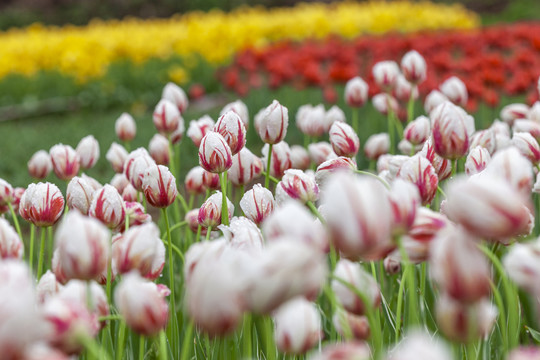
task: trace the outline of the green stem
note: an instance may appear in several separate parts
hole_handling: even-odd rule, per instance
[[[498,320],[501,333],[501,338],[502,338],[504,353],[508,348],[508,342],[509,340],[507,331],[506,316],[506,310],[503,302],[502,297],[498,288],[492,280],[490,280],[490,285],[493,292],[493,296],[498,308],[499,314]]]
[[[378,180],[388,189],[390,189],[390,186],[387,181],[377,175],[367,171],[359,170],[355,170],[355,173],[370,176]]]
[[[165,332],[162,330],[159,335],[159,359],[162,360],[167,360],[168,358],[167,352],[166,337]]]
[[[189,355],[191,347],[194,324],[193,321],[190,321],[185,335],[183,337],[183,341],[181,353],[181,360],[188,360]]]
[[[171,232],[182,227],[188,223],[185,221],[181,221],[183,222],[180,222],[174,225],[170,228],[170,232]],[[163,236],[162,239],[163,241],[165,238],[165,236]]]
[[[320,213],[312,201],[307,201],[306,204],[310,209],[313,214],[319,219],[322,224],[325,224],[326,222],[326,221]]]
[[[195,242],[199,242],[200,241],[201,229],[202,229],[201,225],[198,225],[196,236]]]
[[[45,246],[45,240],[46,228],[42,226],[41,230],[41,234],[40,249],[38,261],[37,277],[38,281],[41,278],[43,267],[44,250]]]
[[[97,319],[101,322],[103,321],[116,320],[122,320],[122,317],[119,315],[109,315],[107,316],[102,316]]]
[[[94,306],[92,296],[91,283],[88,279],[88,281],[86,281],[86,303],[89,310],[92,311],[94,310]]]
[[[125,321],[122,319],[120,322],[118,337],[117,349],[116,354],[116,360],[123,360],[124,346],[125,339],[126,325]]]
[[[355,107],[353,108],[352,109],[352,126],[355,133],[358,134],[358,117],[359,109]]]
[[[180,202],[185,213],[190,212],[188,211],[192,208],[186,202],[184,198],[179,191],[177,194],[177,200],[180,201]]]
[[[176,245],[169,243],[167,239],[162,239],[165,245],[170,246],[172,246],[173,249],[180,258],[181,258],[183,264],[184,262],[184,256],[182,252]]]
[[[222,173],[220,177],[222,194],[222,200],[221,219],[221,223],[224,225],[229,225],[229,216],[227,198],[226,194],[227,192],[227,173],[226,171]]]
[[[252,357],[252,340],[251,336],[252,326],[251,314],[247,313],[244,317],[243,336],[243,351],[242,358],[251,359]]]
[[[408,324],[413,326],[418,324],[418,314],[416,310],[418,306],[417,296],[416,289],[415,269],[414,264],[411,263],[402,241],[401,238],[398,238],[398,245],[401,256],[404,262],[405,267],[411,269],[407,273],[406,279],[408,284]]]
[[[279,179],[276,178],[270,175],[268,175],[268,172],[264,172],[263,170],[262,174],[266,177],[267,175],[271,181],[276,184],[279,183]]]
[[[394,132],[392,124],[392,116],[389,101],[387,101],[388,105],[387,116],[387,129],[389,136],[389,140],[390,144],[389,147],[389,152],[390,154],[394,154]]]
[[[8,206],[13,219],[14,225],[16,229],[18,235],[21,241],[23,241],[23,238],[18,219],[17,215],[14,210],[12,205],[9,201],[8,203]]]
[[[30,237],[29,252],[29,263],[30,273],[33,273],[34,254],[34,248],[35,230],[35,226],[33,223],[30,225],[31,229]]]
[[[412,89],[408,103],[408,108],[407,106],[408,114],[408,122],[411,122],[414,118],[414,90],[416,89],[416,85],[413,85]]]
[[[139,351],[138,355],[139,360],[144,360],[145,350],[145,337],[144,335],[140,335],[139,338]]]
[[[271,172],[270,170],[271,166],[272,154],[273,148],[273,144],[269,144],[268,152],[267,157],[267,163],[265,181],[265,188],[269,189],[269,182],[270,178],[269,177]]]
[[[402,313],[403,298],[405,282],[406,276],[409,270],[409,267],[405,267],[403,270],[401,279],[398,291],[398,294],[396,310],[396,321],[395,334],[395,338],[396,344],[399,340],[400,333],[402,321],[401,315]]]
[[[85,348],[89,354],[89,358],[96,359],[101,359],[110,360],[110,355],[99,346],[94,339],[86,335],[81,335],[76,338]]]
[[[205,240],[208,241],[210,240],[210,236],[212,229],[212,228],[210,225],[207,229],[207,231],[206,235]]]
[[[112,291],[112,283],[111,285],[112,279],[112,268],[111,259],[109,259],[107,263],[107,269],[106,288],[106,292],[107,298],[110,303],[112,303],[112,295],[111,297]]]
[[[169,285],[171,292],[171,315],[172,319],[176,318],[175,286],[174,279],[174,267],[173,254],[172,241],[170,233],[168,213],[166,208],[162,208],[162,213],[164,218],[166,230],[167,231],[168,249],[169,273]],[[171,321],[169,325],[171,328],[171,332],[174,327],[173,321]]]

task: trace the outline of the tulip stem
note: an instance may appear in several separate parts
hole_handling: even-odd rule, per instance
[[[173,333],[175,328],[176,310],[175,295],[174,272],[174,267],[172,242],[169,225],[169,220],[167,210],[167,208],[162,208],[162,212],[164,219],[167,233],[168,247],[169,274],[169,285],[171,292],[171,320],[169,324],[172,338],[176,338]]]
[[[414,94],[416,86],[415,84],[412,89],[408,103],[408,108],[407,106],[408,112],[408,122],[410,122],[413,120],[414,116],[414,102],[415,104],[414,98]]]
[[[205,239],[207,241],[209,241],[211,232],[212,231],[212,227],[210,225],[207,229],[207,231]]]
[[[122,319],[120,322],[118,337],[117,349],[116,356],[116,360],[123,360],[124,346],[125,337],[126,325],[125,320]]]
[[[184,257],[181,251],[176,245],[172,244],[171,244],[173,249],[181,259],[182,261],[183,264],[184,262]],[[163,239],[162,240],[165,244],[165,245],[169,246],[169,244],[167,240]]]
[[[251,314],[247,313],[244,317],[243,336],[243,352],[242,357],[244,358],[251,359],[252,357],[252,339],[251,335],[252,329],[252,323]]]
[[[184,208],[185,213],[189,212],[190,208],[190,207],[186,202],[184,198],[179,191],[177,194],[177,200],[181,203],[183,210]]]
[[[88,357],[91,359],[103,359],[110,360],[110,355],[102,348],[98,345],[94,339],[89,336],[85,335],[81,335],[76,338],[86,349],[88,353]]]
[[[42,226],[41,230],[41,234],[40,249],[38,261],[37,277],[38,281],[41,278],[43,266],[43,260],[44,254],[45,242],[46,228]]]
[[[365,171],[361,170],[355,170],[356,173],[373,177],[378,180],[388,189],[390,189],[390,186],[387,181],[377,175],[370,172]]]
[[[265,178],[265,188],[269,188],[270,173],[272,172],[270,170],[271,166],[272,154],[273,148],[273,144],[269,144],[269,146],[267,156],[267,164]]]
[[[189,321],[189,324],[187,329],[183,337],[183,342],[181,351],[181,355],[180,359],[183,360],[187,360],[189,356],[192,341],[192,337],[194,325],[193,321]]]
[[[200,241],[201,229],[202,229],[201,225],[198,225],[197,230],[195,242],[199,242]]]
[[[145,351],[145,337],[144,335],[140,335],[139,338],[139,351],[138,355],[139,360],[143,360],[144,359]]]
[[[112,298],[111,293],[112,283],[111,285],[112,279],[112,268],[111,259],[109,259],[107,263],[107,269],[106,288],[106,293],[108,301],[112,303]]]
[[[159,359],[162,360],[166,360],[168,359],[167,352],[166,335],[164,331],[162,330],[159,335]]]
[[[279,183],[279,180],[276,178],[270,175],[268,175],[269,179],[276,184]],[[261,173],[265,176],[267,176],[267,172],[263,172]]]
[[[12,216],[14,225],[15,225],[16,230],[21,241],[23,241],[23,238],[22,233],[20,227],[19,221],[18,220],[17,215],[14,210],[12,205],[9,201],[8,203],[8,207]]]
[[[358,134],[358,125],[359,109],[355,107],[353,107],[352,110],[352,126],[355,133]]]
[[[315,205],[314,205],[312,201],[307,201],[306,203],[307,205],[310,209],[313,214],[320,220],[322,224],[325,224],[327,222],[319,212]]]
[[[35,226],[33,223],[29,226],[31,227],[30,235],[29,254],[29,265],[30,271],[32,274],[33,270],[34,256],[33,257],[34,249],[35,227]]]
[[[229,216],[227,200],[227,195],[226,197],[227,189],[227,172],[225,171],[221,174],[220,178],[221,182],[222,198],[221,220],[222,225],[229,225]]]

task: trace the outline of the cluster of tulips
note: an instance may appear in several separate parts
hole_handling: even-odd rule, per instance
[[[461,107],[469,98],[465,84],[454,76],[424,99],[425,116],[413,116],[417,88],[426,79],[427,66],[423,57],[413,49],[402,58],[401,65],[389,60],[374,65],[373,76],[382,93],[371,99],[389,119],[387,132],[370,136],[360,154],[358,115],[368,98],[368,83],[356,76],[345,87],[345,101],[353,110],[352,126],[348,124],[343,109],[306,105],[296,112],[296,127],[306,135],[306,144],[289,146],[285,141],[289,122],[288,109],[276,100],[254,116],[253,127],[265,145],[260,158],[245,146],[250,119],[247,107],[240,100],[225,106],[216,122],[208,116],[190,122],[186,132],[182,115],[189,103],[183,90],[171,83],[166,86],[152,116],[157,132],[146,149],[127,150],[137,131],[133,118],[125,113],[117,119],[115,130],[123,145],[113,143],[105,155],[116,173],[106,186],[79,171],[91,168],[99,157],[99,143],[91,136],[83,138],[76,148],[60,144],[36,153],[27,164],[30,174],[37,179],[45,178],[51,170],[68,185],[65,196],[54,183],[38,183],[15,189],[5,181],[0,182],[0,204],[6,215],[0,222],[0,351],[3,359],[66,359],[79,354],[88,359],[158,358],[163,359],[253,358],[368,359],[539,359],[540,348],[521,346],[538,337],[540,255],[538,240],[531,240],[536,219],[532,193],[540,192],[540,181],[534,181],[540,161],[540,105],[513,104],[504,108],[489,128],[476,130],[474,119]],[[199,165],[186,173],[180,192],[176,178],[180,163],[177,148],[185,133],[199,150]],[[406,129],[400,128],[393,95],[406,85],[409,106]],[[371,160],[371,169],[357,170],[357,161],[362,155]],[[29,234],[22,234],[18,216],[30,223]],[[39,254],[33,253],[37,227],[40,231]],[[310,142],[327,134],[328,141]]]

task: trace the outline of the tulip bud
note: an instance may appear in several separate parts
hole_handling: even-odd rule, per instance
[[[70,145],[57,144],[52,147],[49,151],[51,159],[54,172],[59,179],[64,180],[69,180],[78,174],[80,166],[80,157],[74,149]]]
[[[394,250],[393,252],[388,255],[387,256],[383,261],[383,265],[385,270],[387,274],[391,275],[395,275],[401,271],[401,257],[395,256],[396,251]]]
[[[162,98],[167,100],[174,104],[177,109],[180,113],[184,113],[189,104],[189,102],[184,90],[177,85],[171,82],[167,83],[162,92]]]
[[[271,156],[271,160],[270,175],[279,178],[283,176],[284,172],[292,167],[291,156],[291,150],[289,146],[286,142],[282,141],[282,142],[273,145],[272,150]],[[269,145],[264,145],[261,151],[263,155],[263,163],[266,167],[267,163]]]
[[[324,162],[318,166],[315,175],[315,180],[319,187],[323,186],[333,173],[340,171],[349,172],[353,172],[357,170],[356,163],[352,159],[344,157],[340,157],[328,160]]]
[[[438,177],[434,168],[426,158],[418,154],[405,161],[399,170],[397,176],[415,185],[418,189],[423,205],[431,203],[437,191],[438,183]]]
[[[380,93],[372,97],[372,103],[375,109],[383,115],[388,115],[389,108],[394,114],[398,112],[399,108],[399,105],[396,99],[392,95],[384,93]]]
[[[374,179],[366,177],[359,177],[342,173],[336,173],[328,182],[322,192],[322,204],[325,208],[325,217],[336,248],[346,257],[368,259],[381,259],[395,246],[392,241],[392,219],[391,206],[388,196],[388,192],[380,182]]]
[[[157,278],[161,274],[165,261],[165,247],[160,238],[159,230],[153,222],[131,228],[122,235],[114,239],[112,246],[112,258],[118,273],[123,274],[127,273],[133,270],[137,270],[141,276],[153,280]]]
[[[245,145],[246,141],[246,130],[240,117],[233,111],[230,111],[220,116],[213,128],[214,132],[221,134],[229,146],[231,150],[232,155],[236,155]]]
[[[345,101],[349,107],[362,107],[366,102],[368,98],[368,86],[366,82],[361,78],[357,76],[353,78],[348,81],[345,87]]]
[[[517,348],[515,348],[509,353],[507,358],[505,359],[508,360],[536,360],[540,359],[540,348],[532,346],[521,346]]]
[[[69,209],[71,210],[76,209],[85,215],[88,215],[89,210],[95,189],[85,180],[79,177],[74,177],[68,184],[66,194],[66,201]]]
[[[527,132],[531,134],[537,141],[540,140],[540,123],[535,122],[530,120],[525,120],[519,119],[514,121],[514,123],[512,127],[512,131],[515,132]],[[509,136],[508,134],[507,139]]]
[[[172,134],[178,127],[179,123],[183,120],[179,111],[175,104],[170,101],[162,98],[156,106],[153,113],[153,122],[156,128],[160,133],[168,135]]]
[[[431,335],[420,332],[414,332],[414,333],[408,334],[404,338],[395,348],[390,351],[389,356],[385,359],[390,360],[452,360],[452,355],[449,349],[441,343],[433,339]]]
[[[122,198],[115,188],[110,185],[106,184],[103,188],[95,192],[89,210],[89,216],[90,216],[99,220],[104,224],[111,229],[114,229],[124,222],[125,218],[124,200]]]
[[[204,171],[202,177],[205,188],[209,190],[218,190],[221,188],[220,179],[220,175],[216,173],[212,173],[207,171],[203,169]]]
[[[381,133],[377,134],[374,134],[369,137],[366,142],[364,146],[364,153],[367,158],[371,160],[376,160],[382,155],[388,153],[390,145],[389,135],[386,133]]]
[[[22,257],[24,247],[22,242],[17,233],[9,223],[6,219],[0,218],[0,259],[7,259],[11,258],[16,259],[21,259]]]
[[[407,154],[405,155],[415,154],[421,150],[424,144],[414,145],[405,139],[402,139],[398,144],[398,150],[399,150],[401,154]]]
[[[429,160],[432,165],[435,169],[440,182],[441,182],[451,176],[452,170],[452,165],[450,160],[443,158],[436,153],[433,144],[431,136],[425,142],[420,153],[422,156]]]
[[[366,316],[359,316],[355,315],[343,310],[337,310],[332,318],[332,322],[334,327],[339,334],[345,338],[352,338],[356,340],[367,340],[370,335],[370,329],[368,320]]]
[[[472,149],[476,147],[476,146],[480,146],[488,150],[489,154],[491,155],[495,152],[496,148],[496,140],[495,131],[491,128],[489,129],[477,131],[470,139],[469,148]]]
[[[398,76],[400,72],[397,64],[393,61],[380,61],[373,66],[372,72],[374,79],[376,83],[383,91],[388,92],[393,89],[397,81]]]
[[[160,134],[155,134],[150,141],[149,146],[149,151],[150,155],[154,160],[157,164],[164,165],[168,165],[170,160],[169,146],[169,142],[166,137]]]
[[[516,103],[507,105],[501,109],[500,117],[503,121],[511,126],[514,124],[515,120],[523,119],[527,119],[530,109],[528,105]]]
[[[11,185],[9,183],[2,179],[0,179],[0,213],[2,213],[7,212],[8,208],[8,204],[11,204],[13,200],[13,189]]]
[[[502,239],[511,238],[529,232],[530,211],[527,207],[528,200],[504,180],[487,175],[466,179],[462,178],[452,181],[447,188],[447,202],[444,210],[449,219],[460,224],[470,232],[482,238],[493,239]],[[485,174],[486,170],[481,174]]]
[[[196,195],[205,193],[206,187],[203,181],[203,175],[205,171],[202,167],[196,166],[189,171],[186,175],[185,179],[185,183],[186,191],[190,194]],[[218,176],[218,183],[219,181],[219,174]]]
[[[465,164],[465,171],[468,176],[471,176],[478,173],[482,172],[487,166],[491,159],[489,152],[486,148],[479,146],[475,146],[477,147],[471,149],[467,157]]]
[[[147,168],[155,164],[155,162],[144,148],[138,148],[130,153],[126,159],[124,165],[123,171],[125,175],[130,182],[137,191],[143,191],[142,184],[144,175]]]
[[[412,184],[401,179],[396,179],[392,184],[390,192],[390,199],[393,217],[393,234],[402,234],[407,232],[413,225],[416,215],[417,208],[419,208],[421,204],[421,199],[417,187]]]
[[[217,191],[207,199],[201,206],[199,210],[198,220],[200,225],[207,228],[210,227],[215,228],[221,224],[222,210],[222,193],[219,191]],[[231,219],[234,213],[234,206],[227,198],[228,214],[229,220]]]
[[[528,119],[538,123],[540,123],[540,101],[536,101],[531,107],[529,110],[528,116],[527,117]]]
[[[445,102],[433,110],[430,115],[433,126],[433,143],[436,153],[445,158],[453,160],[462,157],[467,153],[469,146],[469,136],[467,126],[470,116],[466,114],[463,110],[449,102]]]
[[[299,145],[292,145],[290,148],[291,152],[290,157],[293,169],[305,170],[309,168],[311,160],[307,151],[305,148]]]
[[[187,212],[185,216],[185,220],[188,226],[193,233],[197,233],[197,232],[199,225],[198,218],[199,208],[195,208]],[[206,234],[206,230],[205,228],[201,228],[201,235],[205,235]]]
[[[532,163],[536,165],[540,162],[540,146],[536,139],[529,133],[523,132],[514,132],[512,139],[512,145],[516,147],[522,155],[529,159]]]
[[[358,151],[360,146],[360,142],[358,136],[354,131],[351,126],[343,122],[337,122],[332,125],[329,134],[329,138],[334,152],[339,156],[350,157],[354,157]]]
[[[232,165],[227,172],[228,174],[228,178],[235,186],[246,185],[261,175],[264,165],[261,159],[253,154],[248,148],[244,147],[241,151],[232,157]]]
[[[126,201],[124,204],[126,212],[126,215],[124,223],[119,226],[120,231],[126,230],[125,229],[125,221],[130,221],[129,222],[129,226],[136,226],[144,224],[152,221],[151,216],[145,212],[143,205],[139,202],[132,202]]]
[[[273,211],[275,206],[275,203],[272,192],[265,188],[259,184],[255,184],[252,189],[251,189],[245,193],[240,201],[240,206],[246,217],[258,225],[262,223]]]
[[[13,191],[13,199],[11,205],[12,203],[13,211],[16,213],[20,212],[19,211],[19,206],[21,198],[25,191],[25,188],[20,187],[16,187]]]
[[[118,138],[122,141],[127,142],[131,141],[135,138],[136,134],[136,124],[134,118],[129,114],[124,112],[115,122],[115,131]]]
[[[113,169],[117,173],[122,173],[124,169],[124,164],[128,156],[128,153],[123,146],[113,142],[110,147],[106,154],[106,158],[110,163]]]
[[[497,309],[488,300],[484,299],[472,304],[461,303],[444,294],[437,301],[435,310],[438,327],[445,336],[454,341],[466,343],[487,337],[491,331],[496,320],[497,314]]]
[[[434,109],[444,102],[449,100],[445,95],[437,90],[432,90],[426,97],[424,101],[424,108],[425,112],[429,115]]]
[[[506,271],[511,280],[526,291],[536,296],[540,293],[540,283],[537,281],[540,274],[540,242],[538,240],[525,244],[515,243],[508,253],[503,257],[503,264]]]
[[[368,310],[368,306],[379,307],[381,300],[381,295],[379,287],[375,279],[370,275],[358,264],[345,259],[341,259],[336,266],[334,273],[334,278],[331,283],[331,287],[335,294],[337,299],[347,311],[360,316],[365,314]],[[363,299],[342,282],[342,281],[350,285],[364,294],[366,298],[370,300],[370,304],[365,304]]]
[[[211,131],[214,126],[214,122],[208,115],[204,115],[204,116],[197,120],[190,121],[189,127],[187,131],[187,135],[193,142],[196,147],[199,147],[202,139],[206,134],[207,132]]]
[[[42,179],[46,178],[52,169],[52,164],[50,155],[44,150],[40,150],[32,155],[31,159],[29,160],[27,165],[29,174],[34,178],[38,179]]]
[[[394,90],[394,94],[397,100],[404,102],[408,102],[411,97],[416,100],[419,95],[418,88],[413,84],[408,81],[404,76],[400,74],[397,79],[396,84]]]
[[[180,118],[180,120],[177,127],[172,133],[170,136],[170,143],[174,145],[179,143],[182,139],[185,131],[185,127],[183,118]]]
[[[412,144],[415,145],[423,144],[428,138],[431,132],[430,120],[424,116],[420,116],[407,125],[404,131],[404,138]]]
[[[96,163],[99,158],[100,153],[99,144],[96,139],[92,135],[88,135],[82,139],[77,146],[76,151],[80,158],[80,166],[84,169],[89,169],[93,167]]]
[[[249,114],[248,109],[245,103],[240,100],[236,100],[236,101],[230,103],[224,106],[225,107],[221,110],[220,115],[223,115],[229,111],[231,111],[235,113],[239,116],[243,123],[246,130],[248,129],[249,125]]]
[[[223,136],[216,132],[211,131],[207,133],[202,140],[199,149],[199,164],[206,170],[213,173],[222,173],[229,169],[232,165],[232,154],[231,149]]]
[[[261,120],[258,126],[258,133],[264,143],[271,144],[276,144],[281,142],[286,136],[288,124],[288,109],[280,104],[276,99],[265,110],[261,117]]]
[[[58,282],[54,273],[47,269],[47,272],[41,276],[38,283],[36,287],[36,298],[39,304],[43,304],[55,295],[59,293],[63,286]]]
[[[443,94],[451,101],[456,105],[465,106],[468,100],[468,94],[467,89],[464,83],[458,77],[452,76],[446,80],[440,85],[440,89]]]
[[[233,217],[229,226],[219,225],[218,227],[222,232],[224,237],[227,241],[227,245],[233,249],[237,249],[251,254],[260,255],[263,249],[263,244],[264,240],[261,232],[255,223],[245,217]]]
[[[350,342],[346,343],[340,343],[332,344],[324,346],[321,353],[315,353],[314,356],[309,357],[310,360],[367,360],[371,359],[371,353],[368,345],[364,342]]]
[[[282,191],[286,198],[290,198],[298,200],[303,203],[305,203],[309,201],[314,202],[319,198],[319,189],[315,181],[314,176],[311,176],[297,169],[290,169],[285,171],[283,178],[276,186],[276,198],[278,189]]]
[[[320,341],[323,335],[320,314],[318,308],[313,304],[301,297],[297,297],[289,301],[276,310],[273,316],[275,324],[274,338],[279,351],[289,354],[302,354],[306,352]]]
[[[491,161],[485,169],[487,174],[504,179],[524,196],[529,196],[533,183],[533,178],[532,165],[529,160],[522,155],[516,147],[510,147],[503,150],[498,151],[493,157]]]
[[[67,284],[59,289],[57,297],[70,301],[77,301],[82,304],[87,304],[89,298],[93,307],[88,310],[95,315],[101,317],[109,316],[110,312],[107,297],[104,290],[97,282],[93,281],[70,280]],[[106,322],[102,320],[101,325],[101,329],[105,328]]]
[[[310,105],[305,105],[299,108],[296,117],[296,124],[299,130],[304,134],[309,136],[318,137],[324,134],[326,126],[326,120],[325,122],[326,113],[323,105],[321,104],[314,107]]]
[[[340,108],[335,105],[334,104],[325,114],[325,132],[329,132],[333,124],[337,122],[345,123],[346,122],[346,118],[344,113]]]
[[[176,199],[177,195],[176,179],[169,170],[168,168],[162,165],[154,165],[147,169],[143,178],[143,190],[148,203],[153,206],[159,208],[165,208],[173,204]]]
[[[401,61],[401,70],[405,78],[411,83],[416,85],[424,81],[426,77],[427,67],[425,60],[417,51],[411,50],[404,55]]]
[[[127,202],[136,202],[140,201],[141,202],[143,201],[142,194],[141,194],[129,183],[124,189],[122,193],[122,199]]]
[[[21,217],[37,226],[45,227],[55,224],[61,215],[64,208],[64,199],[61,192],[56,185],[49,183],[40,183],[36,184],[30,184],[21,198],[19,210]]]

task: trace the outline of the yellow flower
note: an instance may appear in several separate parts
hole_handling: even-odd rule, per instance
[[[182,85],[188,82],[189,80],[189,75],[187,71],[182,67],[178,66],[175,66],[168,71],[169,79],[173,82]]]

